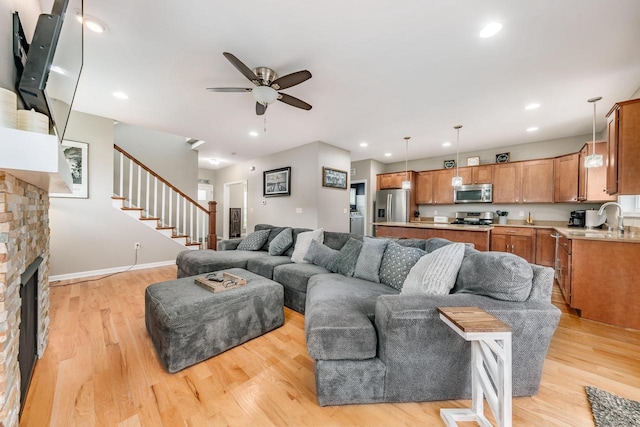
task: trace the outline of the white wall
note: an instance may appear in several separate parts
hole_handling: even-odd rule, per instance
[[[322,166],[349,171],[350,153],[322,142],[314,142],[265,157],[244,162],[215,171],[214,190],[218,204],[217,233],[222,236],[222,213],[224,209],[222,197],[224,183],[248,180],[248,214],[247,231],[252,231],[257,223],[266,223],[281,226],[316,228],[321,227],[333,231],[349,231],[348,212],[349,205],[348,190],[324,189],[321,185],[321,174]],[[291,174],[291,196],[263,198],[263,171],[288,167],[292,167]],[[297,208],[301,209],[303,213],[296,213]],[[250,172],[252,165],[256,169]]]
[[[2,16],[0,27],[0,87],[10,90],[15,91],[15,85],[16,75],[13,57],[13,38],[12,13],[16,11],[18,12],[28,41],[30,42],[33,35],[39,14],[41,13],[40,4],[38,0],[0,0],[0,16]]]
[[[123,123],[119,123],[114,126],[114,137],[115,143],[155,172],[193,199],[197,201],[198,157],[197,151],[192,150],[184,137],[168,134]]]
[[[135,252],[133,248],[135,242],[140,242],[142,247],[138,255],[138,264],[146,264],[164,262],[170,263],[175,261],[176,254],[185,248],[112,207],[113,143],[113,120],[77,112],[72,112],[67,131],[68,139],[89,143],[89,199],[52,198],[50,207],[51,251],[50,276],[73,275],[81,276],[83,272],[126,267],[133,264]]]

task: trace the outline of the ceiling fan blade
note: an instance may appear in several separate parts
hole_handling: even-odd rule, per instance
[[[279,90],[285,89],[299,84],[311,78],[312,77],[311,73],[307,70],[300,71],[283,76],[275,80],[271,85],[274,89]]]
[[[267,107],[262,104],[258,102],[256,102],[256,114],[259,115],[264,115],[266,111]]]
[[[292,96],[282,93],[278,92],[279,95],[278,100],[285,103],[298,108],[306,110],[311,110],[312,106],[301,100]]]
[[[248,68],[245,64],[232,54],[228,52],[224,52],[223,54],[228,61],[232,63],[237,70],[241,72],[244,76],[255,84],[259,86],[260,82],[258,78],[252,70]]]
[[[253,90],[250,88],[241,88],[227,87],[223,87],[221,88],[207,88],[208,91],[217,92],[250,92]]]

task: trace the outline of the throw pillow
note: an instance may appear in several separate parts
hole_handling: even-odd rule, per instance
[[[293,243],[292,228],[285,228],[270,242],[268,247],[269,255],[276,256],[282,255]]]
[[[327,246],[315,240],[312,240],[309,249],[303,259],[308,262],[328,269],[328,266],[336,255],[337,255],[338,251]]]
[[[339,251],[329,264],[327,268],[333,272],[349,277],[353,276],[355,268],[363,243],[360,241],[353,238],[350,238]]]
[[[456,284],[456,292],[485,295],[500,300],[522,302],[528,299],[532,287],[533,271],[530,264],[525,260],[517,255],[500,252],[480,252],[466,256],[461,265]]]
[[[401,294],[416,295],[448,295],[455,284],[457,276],[464,257],[465,247],[464,243],[452,243],[431,252],[419,259],[409,272],[406,278],[402,288]]]
[[[380,282],[379,273],[380,266],[384,252],[389,241],[386,239],[379,239],[368,237],[364,237],[362,247],[355,266],[354,277],[379,283]]]
[[[295,245],[294,250],[291,256],[292,262],[297,263],[309,263],[303,259],[308,250],[310,246],[312,240],[316,240],[320,243],[322,243],[324,239],[324,230],[321,228],[313,231],[305,232],[298,234]]]
[[[388,243],[383,256],[380,268],[380,282],[399,290],[401,290],[407,275],[411,269],[419,259],[428,253],[420,249],[411,247],[404,247],[392,241]]]
[[[269,235],[269,230],[261,230],[259,231],[255,231],[249,235],[238,244],[237,250],[254,251],[260,250],[264,244],[267,240]]]

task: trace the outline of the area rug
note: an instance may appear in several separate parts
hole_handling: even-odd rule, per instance
[[[635,401],[617,396],[600,389],[594,387],[586,386],[585,388],[590,403],[594,420],[596,427],[625,427],[640,426],[640,402]]]

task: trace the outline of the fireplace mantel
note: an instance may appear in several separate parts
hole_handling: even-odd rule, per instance
[[[61,193],[70,193],[72,188],[72,179],[68,164],[65,158],[60,144],[56,136],[7,128],[0,128],[0,170],[4,170],[19,179],[50,192]]]

